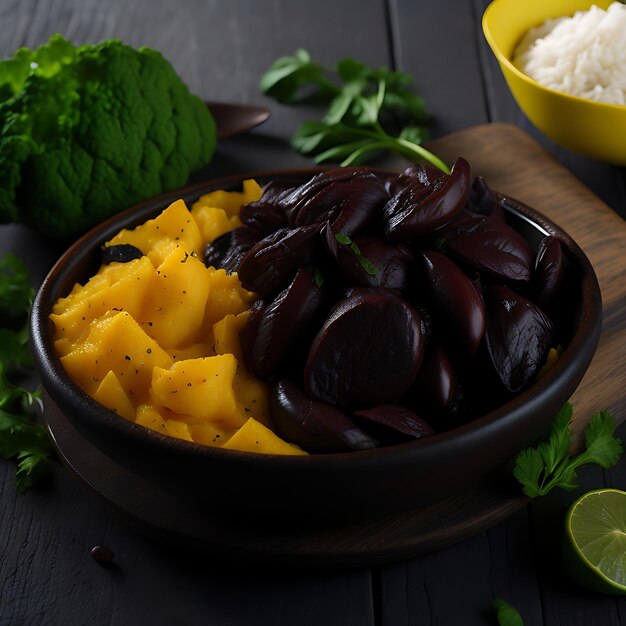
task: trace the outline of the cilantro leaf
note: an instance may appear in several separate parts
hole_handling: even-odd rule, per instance
[[[260,89],[280,102],[285,103],[293,103],[303,98],[303,87],[309,87],[307,97],[331,94],[337,92],[337,88],[326,78],[326,70],[321,66],[312,62],[309,53],[302,49],[298,49],[293,56],[289,56],[278,58],[260,80]]]
[[[391,150],[412,160],[421,159],[428,161],[446,173],[450,171],[446,164],[420,145],[427,134],[425,125],[429,118],[422,99],[410,91],[411,77],[407,74],[390,70],[385,67],[373,69],[358,61],[348,58],[339,61],[332,71],[313,62],[306,50],[298,50],[293,56],[279,58],[261,78],[260,87],[267,94],[284,103],[294,103],[312,95],[327,102],[328,110],[320,122],[306,122],[300,126],[292,140],[294,148],[315,158],[316,162],[339,161],[345,166],[360,162],[373,153],[383,150]]]
[[[521,452],[516,459],[513,474],[523,486],[523,492],[530,497],[545,495],[555,487],[570,491],[577,488],[577,472],[580,467],[594,463],[606,469],[616,464],[622,453],[623,446],[621,440],[614,436],[616,425],[615,418],[606,411],[597,412],[592,416],[585,432],[585,450],[577,455],[570,455],[571,437],[570,424],[572,416],[572,405],[567,403],[556,416],[547,441],[541,443],[535,448],[529,448]]]

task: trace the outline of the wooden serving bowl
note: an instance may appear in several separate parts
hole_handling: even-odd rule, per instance
[[[36,365],[47,393],[73,426],[95,447],[124,468],[163,488],[181,494],[218,515],[298,521],[330,521],[371,518],[414,510],[467,488],[510,460],[515,454],[545,433],[559,409],[569,399],[582,378],[596,350],[601,330],[601,296],[594,270],[582,250],[562,229],[534,210],[504,196],[499,196],[509,223],[523,235],[534,249],[547,233],[560,238],[574,279],[576,304],[571,311],[570,339],[553,369],[505,405],[461,427],[415,441],[391,447],[344,453],[284,456],[258,454],[213,448],[165,436],[126,420],[93,400],[67,375],[54,348],[52,324],[48,317],[57,298],[67,295],[76,282],[85,282],[100,266],[99,246],[123,228],[132,228],[157,215],[178,197],[190,204],[201,195],[217,189],[236,189],[244,178],[254,178],[263,183],[275,178],[307,179],[319,172],[320,168],[230,177],[191,186],[147,201],[109,219],[86,234],[65,252],[45,279],[33,304],[31,330]]]

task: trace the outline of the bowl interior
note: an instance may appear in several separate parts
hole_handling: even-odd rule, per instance
[[[199,501],[214,500],[216,492],[232,496],[233,489],[247,496],[244,502],[230,502],[231,510],[267,510],[272,514],[300,518],[356,517],[409,509],[445,496],[470,484],[505,462],[544,432],[558,410],[574,391],[590,361],[598,341],[601,322],[600,292],[592,267],[578,246],[558,227],[539,214],[509,198],[500,198],[509,222],[527,239],[534,249],[548,232],[562,240],[576,283],[567,348],[552,370],[511,402],[463,426],[407,444],[357,452],[288,457],[223,450],[168,437],[128,421],[94,401],[69,379],[54,348],[52,323],[47,319],[57,298],[68,294],[75,282],[84,282],[99,268],[99,246],[123,228],[133,227],[156,215],[175,199],[182,198],[189,204],[204,193],[217,189],[237,189],[244,178],[255,178],[262,183],[276,177],[307,180],[320,169],[232,177],[190,187],[160,197],[118,215],[90,231],[61,257],[41,286],[33,307],[32,336],[36,361],[45,389],[73,425],[96,447],[125,467],[167,488],[190,494]],[[206,489],[206,472],[225,477],[225,483]],[[375,501],[381,508],[371,508]]]

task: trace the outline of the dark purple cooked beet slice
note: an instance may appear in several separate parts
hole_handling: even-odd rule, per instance
[[[308,336],[309,327],[319,313],[324,301],[323,291],[314,282],[314,270],[310,268],[300,268],[288,288],[284,290],[265,308],[258,325],[252,349],[252,369],[259,378],[266,378],[278,371],[288,355],[302,338]]]
[[[361,293],[338,302],[312,343],[304,372],[305,390],[310,397],[343,409],[364,408],[396,402],[413,382],[421,361],[423,349],[423,339],[419,314],[406,302],[398,297],[384,293]]]
[[[432,344],[426,347],[423,360],[418,374],[409,394],[416,406],[422,406],[437,415],[447,414],[453,407],[457,398],[458,387],[456,374],[449,359],[443,349],[436,345]]]
[[[504,219],[504,211],[498,201],[497,194],[490,188],[482,177],[478,176],[474,180],[471,188],[466,207],[472,213],[485,216],[490,216],[503,221]]]
[[[368,235],[361,235],[351,240],[346,241],[344,235],[335,235],[329,223],[322,229],[322,235],[330,253],[334,258],[341,273],[348,285],[355,286],[392,289],[401,292],[407,289],[409,272],[413,256],[409,248],[402,244],[396,244]]]
[[[311,264],[315,257],[317,249],[322,245],[320,235],[321,223],[297,228],[284,228],[279,230],[258,242],[249,250],[241,261],[238,272],[240,281],[244,287],[265,297],[276,293],[291,281],[300,267]]]
[[[103,245],[101,247],[101,263],[106,265],[113,262],[126,263],[144,256],[142,251],[131,244],[118,244],[109,246]]]
[[[280,380],[270,394],[270,411],[273,424],[277,433],[286,440],[298,445],[308,452],[319,453],[339,452],[372,448],[380,446],[379,442],[357,426],[352,419],[336,408],[310,399],[292,381]]]
[[[553,342],[554,332],[552,322],[536,305],[507,287],[494,285],[485,289],[485,302],[487,314],[487,327],[486,331],[487,347],[495,368],[502,382],[509,391],[517,392],[524,388],[534,377],[545,361],[549,350]]]
[[[452,335],[460,346],[463,353],[470,358],[474,355],[484,333],[485,327],[485,314],[482,298],[469,278],[445,255],[434,251],[423,251],[415,257],[422,277],[422,285],[428,295],[429,305],[434,314],[435,324],[441,336]]]
[[[250,228],[244,227],[240,227],[224,234],[217,238],[211,243],[206,245],[204,257],[204,262],[207,267],[212,267],[224,269],[230,274],[237,271],[241,261],[249,249],[255,245],[259,238],[258,234]]]
[[[392,197],[384,208],[384,229],[386,237],[392,241],[408,241],[431,233],[449,223],[465,206],[470,190],[470,169],[467,161],[459,157],[456,162],[450,175],[444,175],[429,186],[425,187],[419,177],[402,189],[396,196]]]
[[[239,212],[239,216],[243,224],[249,227],[259,234],[259,239],[264,237],[272,233],[281,228],[285,227],[287,222],[285,214],[282,210],[275,205],[267,202],[256,201],[243,205]]]
[[[493,217],[486,217],[464,212],[442,233],[446,247],[454,256],[503,282],[515,284],[524,284],[530,281],[534,260],[534,254],[526,241],[519,233],[502,221]]]
[[[366,172],[362,172],[345,180],[331,181],[305,202],[300,203],[295,220],[296,225],[303,226],[315,223],[330,221],[334,232],[350,236],[362,229],[376,213],[380,211],[389,198],[388,194],[379,178],[373,174]]]
[[[281,199],[279,203],[287,215],[290,225],[304,225],[328,221],[337,222],[333,225],[335,232],[342,232],[350,236],[364,226],[376,211],[381,209],[389,198],[383,183],[375,174],[356,168],[336,168],[320,173],[304,184],[292,190]]]
[[[561,293],[565,272],[565,265],[563,251],[560,241],[556,237],[548,236],[541,241],[539,246],[533,282],[536,303],[544,310],[549,312],[555,309]]]
[[[368,409],[356,411],[352,414],[356,422],[362,425],[364,429],[373,432],[386,446],[435,434],[433,428],[424,420],[412,411],[401,405],[392,404],[390,405],[381,405]]]

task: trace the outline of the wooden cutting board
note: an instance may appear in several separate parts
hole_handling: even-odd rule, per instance
[[[472,165],[472,174],[483,176],[491,187],[538,210],[564,229],[580,246],[593,265],[601,288],[603,307],[603,325],[599,346],[589,369],[571,400],[574,406],[574,446],[578,447],[590,415],[598,410],[609,409],[620,423],[626,420],[626,222],[613,211],[518,127],[508,124],[486,124],[462,130],[432,142],[428,147],[445,161],[452,164],[459,155],[465,157]]]
[[[486,480],[455,496],[416,511],[378,520],[347,524],[318,526],[263,527],[256,525],[252,534],[247,523],[225,522],[212,514],[127,472],[87,443],[47,398],[45,418],[62,461],[89,491],[102,497],[114,511],[145,534],[199,551],[204,550],[233,562],[312,567],[342,567],[368,565],[407,558],[438,549],[484,530],[523,507],[528,501],[512,478],[510,467],[502,468]],[[624,375],[626,342],[626,223],[522,131],[512,125],[494,124],[469,128],[433,142],[429,147],[446,161],[453,162],[460,154],[470,161],[474,174],[481,174],[493,188],[538,209],[568,232],[584,250],[594,266],[602,289],[604,317],[603,329],[598,350],[587,373],[572,400],[575,406],[574,427],[579,442],[590,415],[600,409],[609,408],[621,423],[626,417],[626,381]]]

